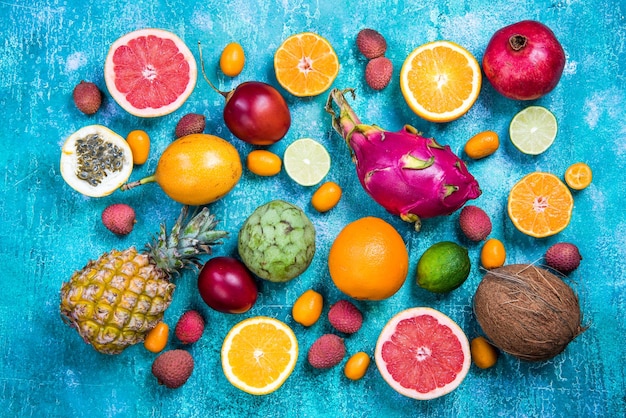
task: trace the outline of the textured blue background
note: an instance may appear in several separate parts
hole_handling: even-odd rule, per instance
[[[0,312],[0,415],[61,417],[282,416],[511,416],[536,417],[625,415],[625,359],[626,218],[623,206],[626,196],[623,175],[626,160],[625,87],[626,63],[625,6],[624,0],[581,0],[345,1],[180,0],[87,2],[79,1],[0,1],[0,106],[0,165],[6,168],[0,179],[0,256],[3,261]],[[199,79],[195,91],[179,112],[158,119],[144,120],[131,116],[109,99],[93,118],[77,112],[71,101],[72,87],[82,79],[95,81],[106,93],[102,69],[108,46],[125,32],[144,27],[160,27],[177,33],[199,58],[195,45],[201,40],[208,72],[223,90],[248,79],[276,83],[271,59],[277,46],[290,34],[310,30],[325,36],[335,48],[342,66],[334,87],[356,87],[358,96],[352,103],[363,121],[396,130],[407,122],[460,153],[467,138],[488,128],[499,132],[503,144],[494,156],[468,164],[484,191],[475,203],[486,209],[495,223],[492,235],[506,243],[509,263],[537,262],[551,243],[570,240],[579,246],[585,260],[568,281],[577,290],[588,331],[576,339],[562,355],[543,363],[524,363],[506,355],[489,371],[473,367],[457,391],[437,400],[422,402],[402,397],[387,386],[373,364],[364,379],[353,383],[342,376],[342,366],[323,372],[311,370],[306,361],[306,350],[319,335],[332,330],[324,318],[307,330],[294,323],[289,312],[295,298],[311,286],[324,294],[327,306],[342,297],[328,277],[326,259],[330,243],[345,223],[366,215],[379,216],[396,226],[409,247],[411,266],[407,282],[397,294],[384,302],[358,304],[365,314],[364,328],[346,340],[348,352],[373,351],[378,333],[391,315],[405,308],[424,305],[439,309],[457,321],[471,339],[481,332],[471,312],[471,300],[482,274],[477,267],[480,245],[467,242],[458,234],[457,215],[427,221],[419,234],[377,206],[360,188],[346,147],[332,129],[323,107],[327,95],[302,100],[286,94],[294,121],[286,138],[270,149],[281,155],[287,145],[302,136],[317,138],[329,149],[334,160],[328,179],[340,183],[346,193],[337,208],[326,214],[317,214],[308,204],[313,189],[295,185],[283,172],[275,178],[258,178],[246,173],[230,195],[210,207],[232,235],[215,255],[235,255],[235,233],[254,208],[270,199],[283,198],[304,208],[318,230],[318,248],[312,267],[299,278],[285,285],[261,283],[258,304],[245,315],[225,315],[204,306],[196,290],[196,274],[191,271],[180,276],[174,302],[164,317],[171,326],[186,308],[199,308],[209,321],[204,337],[189,349],[197,361],[195,371],[185,387],[173,391],[157,385],[149,370],[154,356],[139,345],[113,357],[97,354],[61,321],[58,311],[60,284],[90,259],[111,248],[140,247],[157,231],[160,220],[171,224],[181,209],[154,185],[100,199],[88,199],[71,190],[61,179],[58,167],[61,144],[72,131],[91,123],[103,123],[124,136],[132,129],[144,129],[154,138],[150,160],[131,175],[134,180],[152,172],[160,153],[171,140],[177,119],[189,111],[207,115],[207,131],[231,140],[244,157],[252,148],[231,136],[220,119],[224,100]],[[485,81],[478,102],[463,118],[448,124],[430,124],[418,118],[404,105],[397,78],[402,61],[417,45],[446,38],[464,45],[480,60],[491,34],[502,26],[528,18],[541,20],[553,29],[566,50],[567,64],[558,88],[535,103],[552,109],[561,127],[553,147],[538,157],[523,156],[508,141],[507,128],[512,115],[529,104],[504,99]],[[219,355],[222,339],[234,323],[252,315],[270,315],[293,325],[302,351],[293,374],[278,392],[255,398],[232,387],[222,375]],[[568,164],[585,160],[595,172],[591,187],[576,194],[572,224],[558,236],[540,240],[517,233],[505,213],[507,190],[525,174],[538,169],[562,176]],[[474,265],[469,279],[460,289],[439,297],[417,288],[413,278],[418,258],[430,244],[446,239],[468,246]],[[363,82],[364,61],[353,44],[359,28],[374,27],[386,36],[395,70],[392,84],[382,92],[372,92]],[[104,229],[99,218],[103,207],[116,202],[126,202],[137,208],[138,222],[131,235],[120,239]],[[243,74],[232,80],[220,75],[216,66],[220,51],[230,40],[242,43],[248,59]]]

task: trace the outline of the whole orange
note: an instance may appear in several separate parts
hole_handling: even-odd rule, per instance
[[[207,134],[192,134],[180,138],[170,144],[160,157],[154,176],[156,181],[168,196],[179,203],[191,205],[203,205],[216,201],[228,193],[238,182],[242,173],[242,163],[238,152],[234,146],[222,138]]]
[[[337,288],[352,298],[362,300],[382,300],[390,297],[396,293],[404,283],[407,277],[409,256],[406,246],[401,236],[394,227],[380,218],[372,217],[364,217],[353,222],[344,227],[335,239],[330,249],[328,261],[328,265],[331,277]]]

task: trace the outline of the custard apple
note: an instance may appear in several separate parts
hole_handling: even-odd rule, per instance
[[[273,200],[257,208],[244,223],[238,235],[238,251],[243,262],[254,274],[263,279],[273,282],[286,282],[296,277],[305,271],[312,261],[315,251],[315,228],[304,212],[298,207],[282,200]]]

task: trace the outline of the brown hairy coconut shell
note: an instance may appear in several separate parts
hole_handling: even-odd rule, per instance
[[[528,361],[541,361],[549,359],[561,353],[572,340],[586,329],[581,324],[581,313],[578,299],[573,290],[560,278],[545,269],[530,264],[513,264],[489,271],[483,278],[474,296],[474,313],[483,331],[491,342],[500,349],[520,359]]]

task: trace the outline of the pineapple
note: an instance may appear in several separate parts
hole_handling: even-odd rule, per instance
[[[133,246],[123,251],[113,250],[90,262],[62,285],[60,310],[64,321],[77,330],[86,343],[91,344],[97,351],[107,354],[119,354],[126,348],[144,340],[145,335],[163,318],[164,311],[170,306],[175,285],[170,280],[172,275],[186,268],[200,265],[197,256],[201,254],[210,254],[212,245],[221,244],[219,240],[229,233],[214,229],[217,223],[206,207],[196,215],[184,226],[183,222],[187,216],[188,207],[184,206],[176,223],[168,237],[165,225],[161,225],[159,236],[140,253]]]

